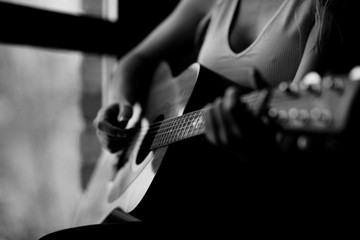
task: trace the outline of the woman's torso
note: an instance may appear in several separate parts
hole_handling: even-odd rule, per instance
[[[268,86],[277,86],[281,81],[291,81],[294,76],[302,58],[305,46],[311,30],[314,24],[313,7],[313,0],[242,0],[218,0],[211,13],[211,18],[204,41],[199,53],[198,62],[204,66],[242,85],[250,87],[257,87],[255,83],[249,82],[248,77],[249,71],[254,69],[258,71]]]

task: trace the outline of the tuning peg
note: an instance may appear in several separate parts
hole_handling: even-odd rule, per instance
[[[321,83],[321,79],[322,79],[320,75],[316,72],[309,72],[309,73],[305,75],[302,81],[303,84],[308,85],[319,85]]]
[[[289,116],[288,111],[284,110],[285,109],[270,108],[267,113],[268,120],[273,121],[271,122],[276,122],[278,124],[283,125],[287,124],[288,120],[289,120]]]
[[[332,88],[334,84],[333,80],[331,76],[326,76],[323,78],[322,85],[323,87],[327,89],[331,89]]]
[[[332,116],[329,110],[320,108],[314,108],[310,110],[310,118],[313,125],[317,127],[323,128],[327,127],[331,124],[332,120]]]
[[[296,144],[299,150],[305,150],[309,149],[309,144],[310,146],[309,142],[310,142],[308,137],[304,136],[299,136],[296,141]]]
[[[350,80],[355,81],[359,81],[360,79],[360,66],[357,66],[355,67],[350,71],[349,76]]]
[[[278,145],[281,150],[286,151],[290,149],[293,144],[294,140],[292,136],[288,134],[285,134],[281,132],[277,132],[275,135],[275,141],[276,141]]]
[[[291,95],[295,96],[299,95],[300,91],[300,89],[299,84],[295,83],[281,82],[278,87],[279,90],[283,92],[285,92]]]
[[[319,94],[321,94],[321,76],[316,72],[311,72],[307,74],[300,83],[300,85],[302,90],[306,90],[312,93]]]
[[[310,92],[318,95],[321,94],[322,91],[321,86],[320,84],[310,84],[312,85],[308,85],[307,90]]]
[[[344,90],[345,86],[344,78],[339,76],[329,76],[331,75],[324,77],[323,82],[322,84],[324,88],[328,89],[332,89],[338,91],[338,92],[342,92]]]
[[[268,117],[271,119],[277,119],[278,117],[278,110],[275,108],[270,108],[268,111]]]
[[[302,127],[308,124],[310,117],[310,113],[305,109],[290,108],[288,111],[288,112],[290,123],[291,124],[295,127]]]
[[[332,88],[337,91],[342,92],[344,90],[345,86],[344,79],[339,77],[335,77],[333,80],[334,84],[333,82],[333,86]]]
[[[327,89],[331,89],[335,90],[339,92],[342,92],[344,90],[345,86],[344,78],[343,78],[339,76],[329,76],[331,75],[324,77],[322,86]]]
[[[278,89],[283,92],[287,91],[288,87],[289,87],[289,83],[285,82],[281,82],[278,86]]]

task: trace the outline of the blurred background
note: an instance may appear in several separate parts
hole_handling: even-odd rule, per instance
[[[0,0],[0,28],[2,32],[0,36],[0,240],[31,240],[60,229],[83,224],[74,217],[101,154],[101,150],[92,123],[101,105],[102,91],[107,82],[116,63],[116,59],[120,57],[145,36],[174,6],[177,1],[159,1],[155,4],[144,3],[144,7],[140,9],[131,1],[111,0]],[[140,22],[142,18],[150,20]]]
[[[56,230],[95,222],[94,218],[87,216],[86,212],[96,211],[99,201],[87,201],[89,196],[100,195],[97,191],[90,188],[102,153],[92,122],[101,106],[107,84],[118,59],[141,40],[174,8],[178,0],[141,1],[141,8],[137,1],[117,0],[0,0],[0,186],[0,240],[33,240]],[[346,45],[340,61],[333,62],[340,71],[348,71],[349,67],[360,61],[352,46],[358,46],[359,38],[350,38],[351,44]],[[357,30],[349,25],[347,32],[352,33]],[[357,18],[355,14],[349,14],[343,18]]]

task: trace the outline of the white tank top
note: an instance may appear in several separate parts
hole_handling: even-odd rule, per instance
[[[229,45],[229,31],[239,0],[219,0],[211,12],[211,18],[198,58],[198,62],[204,66],[244,86],[255,88],[256,84],[248,81],[249,70],[255,68],[269,86],[275,86],[284,81],[292,81],[295,75],[303,55],[305,46],[314,23],[313,8],[314,0],[285,0],[264,27],[253,43],[244,50],[238,53],[234,52]],[[315,39],[309,39],[313,41],[315,45]]]

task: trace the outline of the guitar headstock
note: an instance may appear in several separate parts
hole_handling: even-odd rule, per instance
[[[269,103],[265,117],[270,122],[287,132],[301,134],[311,134],[332,135],[341,134],[347,127],[351,113],[354,111],[354,105],[359,89],[360,81],[352,81],[345,75],[330,75],[322,78],[319,84],[315,84],[307,85],[303,83],[295,84],[281,83],[278,88],[271,92]]]

